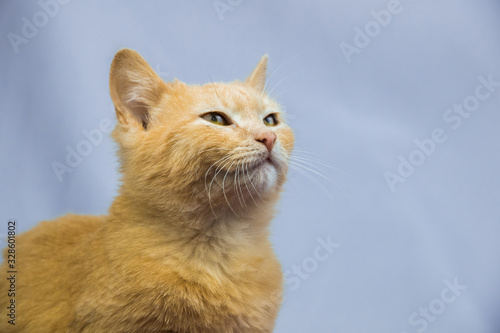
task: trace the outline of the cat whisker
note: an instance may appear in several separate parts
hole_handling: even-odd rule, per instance
[[[321,188],[327,195],[332,201],[334,201],[332,196],[323,183],[316,179],[315,175],[324,179],[330,182],[334,185],[340,189],[340,193],[342,194],[342,198],[347,202],[347,200],[345,196],[344,191],[351,192],[351,191],[340,184],[334,181],[317,170],[314,169],[315,165],[314,165],[309,161],[302,161],[298,160],[293,156],[291,156],[287,164],[294,170],[298,172],[310,180]],[[307,165],[300,164],[302,163]]]
[[[233,178],[233,190],[237,197],[240,204],[244,208],[248,206],[245,197],[243,187],[243,183],[254,203],[258,203],[252,192],[251,187],[260,198],[261,195],[252,180],[248,165],[247,158],[256,154],[255,148],[249,147],[238,147],[234,149],[230,149],[231,153],[226,154],[211,165],[205,173],[204,182],[209,204],[212,212],[217,219],[212,195],[212,191],[214,187],[214,182],[218,183],[217,187],[221,190],[230,210],[239,218],[238,214],[232,205],[226,187],[231,186],[228,177],[231,172],[234,173]],[[225,151],[225,148],[214,147],[208,148],[204,151],[215,150]],[[221,185],[219,175],[225,170],[224,176],[222,178],[222,183]],[[209,177],[213,173],[212,179],[208,183]]]
[[[247,165],[243,163],[242,166],[243,174],[243,178],[246,189],[254,203],[257,204],[257,203],[252,194],[248,186],[246,179],[250,177],[248,173],[248,169],[247,172],[246,170],[247,174],[245,174],[245,170],[247,169]]]
[[[227,170],[225,176],[223,177],[222,188],[223,193],[224,197],[225,198],[228,205],[231,210],[235,215],[235,216],[239,217],[238,215],[232,207],[227,197],[225,189],[225,180],[232,166],[237,161],[233,161],[232,163]]]
[[[333,197],[331,195],[321,182],[320,182],[315,178],[303,170],[301,168],[294,165],[290,165],[290,167],[303,175],[321,188],[330,199],[330,200],[334,201]]]
[[[206,172],[205,174],[205,178],[204,180],[205,184],[205,188],[207,191],[207,186],[206,182],[207,180],[208,174],[213,167],[218,164],[219,164],[219,161],[223,162],[225,160],[231,157],[231,155],[225,155],[225,156],[213,163]]]
[[[246,150],[251,149],[248,147],[243,147],[229,148],[215,147],[211,147],[199,151],[198,154],[202,154],[207,152],[216,150],[219,151],[230,151],[236,153],[237,153],[241,150],[245,151]]]
[[[212,164],[206,172],[205,175],[205,189],[206,187],[206,182],[208,174],[213,167],[218,164],[229,158],[236,156],[236,154],[227,154]],[[223,148],[216,147],[212,148],[209,148],[201,152],[205,152],[211,150],[230,150],[234,152],[234,151],[239,149],[243,149],[244,150],[249,148],[247,147],[238,147],[234,149],[229,149]]]
[[[217,216],[214,210],[214,208],[212,204],[211,193],[212,184],[215,179],[222,169],[221,167],[220,169],[221,164],[231,157],[231,155],[226,155],[226,156],[222,158],[218,161],[213,164],[206,173],[205,180],[205,187],[206,185],[206,178],[210,170],[214,165],[219,164],[215,170],[215,174],[211,181],[207,191],[208,195],[209,204],[213,214],[217,219]]]
[[[270,96],[271,96],[272,92],[280,85],[287,80],[294,76],[298,74],[299,73],[296,73],[289,75],[278,82],[267,94]]]
[[[217,89],[214,82],[211,77],[209,73],[205,70],[206,73],[208,77],[210,82],[211,82],[211,85],[220,103],[221,99],[222,100],[218,94],[217,91]]]
[[[290,165],[294,165],[298,167],[300,167],[313,173],[326,180],[339,187],[340,188],[342,188],[342,186],[336,182],[332,180],[328,177],[324,175],[320,172],[311,168],[312,167],[307,167],[297,162],[292,161],[288,161]]]
[[[262,197],[258,190],[257,189],[252,181],[250,174],[250,172],[248,170],[248,164],[245,165],[246,167],[248,178],[254,190],[261,199],[262,199]]]
[[[238,186],[239,191],[243,200],[243,207],[247,207],[245,200],[245,198],[241,187],[240,172],[242,169],[237,168],[237,172]],[[243,162],[239,161],[241,162],[238,162],[238,165]],[[241,168],[243,168],[243,164],[241,164]]]
[[[215,173],[211,181],[209,188],[209,194],[210,194],[213,182],[215,181],[217,177],[220,172],[223,171],[224,167],[230,163],[230,161],[226,163],[225,163],[227,160],[226,158],[225,160],[220,162],[215,171]],[[212,206],[211,204],[212,212],[213,212],[215,217],[217,218]],[[231,157],[232,156],[228,156],[228,159]],[[210,203],[210,200],[209,201]]]
[[[235,192],[242,207],[246,207],[246,205],[244,205],[244,198],[242,194],[240,198],[239,183],[239,169],[240,161],[238,161],[236,167],[234,175],[234,182],[233,187]]]
[[[296,86],[292,86],[288,88],[284,90],[283,90],[278,93],[274,95],[273,94],[273,98],[278,100],[279,99],[285,94],[291,91],[292,91],[298,87]],[[290,115],[290,116],[294,117],[291,115]]]
[[[319,158],[317,153],[304,149],[299,148],[297,147],[293,147],[293,144],[283,144],[282,146],[285,148],[292,146],[293,150],[290,156],[291,159],[296,159],[296,160],[300,159],[309,161],[339,172],[351,177],[353,177],[353,175],[341,169],[335,167],[329,164],[323,160]]]
[[[237,197],[237,198],[240,202],[241,205],[241,200],[239,196],[239,194],[236,189],[236,176],[238,167],[238,163],[237,162],[233,175],[233,190]]]
[[[332,166],[316,158],[302,156],[295,154],[290,157],[291,160],[295,160],[301,162],[311,165],[311,163],[315,163],[327,168],[340,172],[348,176],[352,176],[351,174],[338,168]]]
[[[291,57],[287,60],[281,64],[277,66],[277,68],[267,77],[262,94],[264,94],[266,90],[268,84],[274,75],[282,68],[290,62],[302,54],[300,53],[297,54]],[[270,95],[269,93],[268,95]]]

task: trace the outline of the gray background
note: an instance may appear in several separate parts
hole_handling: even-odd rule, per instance
[[[98,128],[102,119],[116,120],[108,91],[109,66],[115,52],[122,47],[137,49],[166,81],[176,77],[190,84],[246,78],[263,54],[269,53],[270,90],[287,111],[296,134],[297,156],[312,157],[303,164],[327,177],[292,170],[272,230],[273,243],[285,270],[290,272],[294,265],[305,265],[310,272],[300,280],[299,288],[288,279],[285,298],[277,323],[276,332],[500,332],[500,242],[500,179],[499,87],[455,130],[443,118],[445,111],[474,94],[480,75],[500,82],[500,2],[491,0],[460,1],[400,0],[400,13],[393,15],[390,23],[371,34],[370,43],[347,61],[340,47],[342,42],[354,45],[355,28],[363,29],[374,20],[371,12],[386,9],[390,1],[240,1],[69,1],[43,23],[42,6],[35,1],[8,1],[0,3],[0,153],[2,158],[0,180],[0,219],[5,237],[7,218],[18,218],[19,231],[27,230],[37,223],[70,212],[104,215],[118,188],[115,147],[107,133],[71,173],[65,173],[59,181],[51,166],[54,161],[65,164],[66,145],[74,149],[86,138],[82,132]],[[400,155],[407,159],[417,148],[414,141],[429,138],[434,128],[442,128],[447,138],[392,192],[384,177],[384,172],[397,172]],[[23,16],[32,23],[35,15],[41,26],[16,52],[7,36],[11,32],[22,36]],[[456,280],[467,288],[448,305],[439,300],[447,283]],[[323,262],[313,258],[319,239],[328,239],[340,245]],[[432,305],[438,313],[426,324],[410,324],[409,317],[420,308]],[[231,8],[218,13],[213,4]]]

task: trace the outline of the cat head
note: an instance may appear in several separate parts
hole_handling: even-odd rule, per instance
[[[110,91],[118,120],[113,136],[119,145],[123,177],[122,194],[132,196],[143,205],[159,209],[178,209],[184,211],[194,211],[208,208],[215,216],[227,214],[240,214],[268,201],[277,196],[285,179],[288,161],[294,142],[293,133],[285,121],[285,114],[278,104],[265,93],[267,56],[263,57],[247,79],[230,83],[210,83],[203,85],[188,85],[179,81],[164,82],[137,52],[124,48],[116,54],[111,67],[110,78]]]

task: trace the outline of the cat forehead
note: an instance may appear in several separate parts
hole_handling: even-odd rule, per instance
[[[280,112],[278,105],[264,93],[259,92],[252,88],[240,83],[232,83],[228,84],[222,83],[207,84],[202,87],[204,91],[200,100],[200,107],[209,111],[221,111],[240,114],[240,115],[271,112]]]

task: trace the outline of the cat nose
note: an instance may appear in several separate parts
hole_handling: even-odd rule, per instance
[[[274,145],[277,138],[276,134],[273,132],[267,132],[259,135],[256,139],[259,142],[263,143],[266,147],[269,153],[272,151]]]

